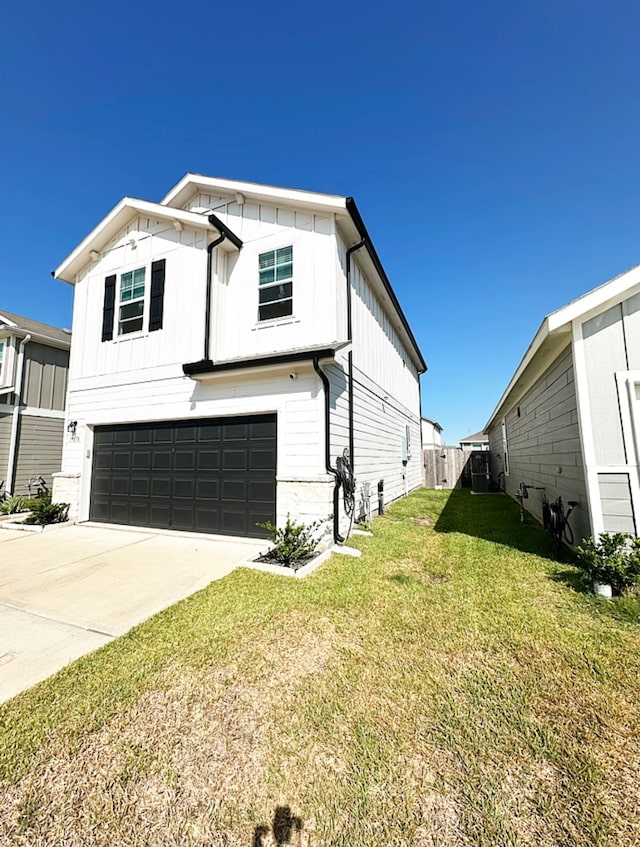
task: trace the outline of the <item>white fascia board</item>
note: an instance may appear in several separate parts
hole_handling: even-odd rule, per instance
[[[291,189],[242,181],[238,181],[206,176],[188,172],[167,194],[159,203],[164,206],[181,207],[198,188],[217,192],[233,194],[239,193],[251,200],[266,200],[296,206],[340,213],[346,211],[346,198],[336,195],[329,195],[297,189]]]
[[[8,327],[16,327],[17,325],[16,323],[12,321],[7,318],[1,313],[0,314],[0,324],[4,324]]]
[[[188,227],[205,230],[218,231],[211,225],[206,216],[171,208],[147,201],[126,197],[125,196],[53,272],[54,278],[73,284],[77,273],[90,261],[89,250],[99,250],[112,238],[116,235],[129,219],[139,214],[148,215],[158,219],[177,221]],[[232,246],[230,241],[227,248]]]
[[[640,290],[640,265],[637,265],[576,299],[547,317],[550,332],[564,327],[580,317],[600,308],[604,311],[609,305],[614,305],[630,293],[635,286]]]

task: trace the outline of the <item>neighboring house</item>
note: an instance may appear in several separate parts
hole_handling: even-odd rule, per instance
[[[489,450],[489,436],[484,432],[477,432],[466,437],[459,442],[461,448],[468,451],[483,450]]]
[[[225,534],[265,536],[257,522],[324,519],[338,541],[347,533],[353,513],[345,493],[355,472],[355,518],[366,510],[367,491],[377,508],[377,485],[381,480],[386,503],[421,485],[419,377],[426,365],[353,199],[187,174],[160,203],[124,198],[55,270],[54,276],[75,285],[74,334],[68,401],[68,421],[76,423],[76,438],[66,441],[61,474],[56,478],[54,499],[71,503],[71,514],[79,520]]]
[[[60,470],[64,434],[65,402],[69,361],[70,332],[5,311],[0,309],[0,481],[5,482],[0,492],[27,496],[29,492],[28,481],[41,475],[51,490],[53,474]]]
[[[625,531],[637,534],[640,515],[640,492],[638,474],[640,439],[640,265],[597,288],[546,317],[487,424],[491,447],[492,477],[513,497],[521,484],[543,487],[549,501],[561,496],[565,507],[570,499],[579,502],[570,519],[577,542],[593,533]],[[542,491],[530,490],[524,506],[540,518]]]
[[[422,446],[424,450],[438,448],[442,446],[442,426],[437,422],[428,418],[422,417],[421,422]]]

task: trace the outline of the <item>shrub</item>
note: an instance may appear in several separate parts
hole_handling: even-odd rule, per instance
[[[68,516],[69,504],[63,503],[51,503],[51,493],[49,492],[31,500],[31,516],[24,521],[30,524],[47,525],[66,521]]]
[[[583,541],[582,545],[576,548],[579,564],[588,576],[594,581],[611,585],[614,594],[619,595],[635,584],[640,580],[640,539],[627,533],[601,533],[597,542],[591,537]]]
[[[257,523],[259,527],[266,529],[270,534],[273,545],[269,555],[282,565],[296,570],[300,561],[310,557],[315,551],[318,542],[313,536],[315,531],[322,525],[324,521],[317,521],[309,525],[294,523],[288,513],[286,523],[283,528],[279,528],[271,522]]]
[[[25,498],[18,495],[8,496],[8,497],[0,502],[0,514],[15,514],[21,512],[27,511],[29,507]]]

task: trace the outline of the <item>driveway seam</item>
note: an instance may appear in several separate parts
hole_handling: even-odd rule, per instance
[[[114,639],[119,636],[97,629],[72,622],[36,611],[27,607],[23,607],[2,601],[0,601],[0,606],[14,611],[21,612],[34,617],[63,625],[75,629],[100,635]]]

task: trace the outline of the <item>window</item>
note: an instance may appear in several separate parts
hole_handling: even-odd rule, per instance
[[[288,246],[264,253],[259,255],[259,320],[262,321],[292,315],[292,278],[293,274],[292,255],[292,247]]]
[[[504,457],[504,471],[505,475],[509,475],[509,465],[508,448],[507,437],[506,422],[507,421],[503,420],[501,426],[502,438],[502,442]]]
[[[143,326],[144,312],[145,282],[145,267],[122,274],[120,278],[120,298],[118,330],[119,335],[126,334],[142,330]]]
[[[1,378],[3,369],[4,354],[5,346],[5,342],[4,340],[0,340],[0,378]]]

